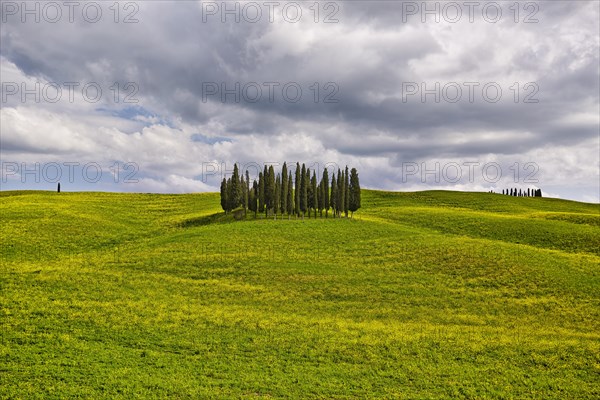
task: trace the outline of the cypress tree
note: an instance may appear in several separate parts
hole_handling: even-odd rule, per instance
[[[293,173],[289,172],[289,175],[287,187],[287,194],[286,192],[287,200],[287,208],[286,210],[288,215],[288,219],[289,221],[291,215],[294,211],[293,207],[294,203],[293,196],[293,183],[292,174]]]
[[[311,217],[312,195],[312,191],[310,170],[308,167],[306,170],[306,176],[305,180],[306,184],[306,194],[307,192],[306,201],[306,211],[308,215],[308,219],[309,218]]]
[[[348,166],[346,166],[344,176],[344,206],[343,208],[346,219],[348,217],[349,205],[349,177]]]
[[[242,174],[240,181],[241,195],[241,202],[240,200],[241,205],[244,210],[244,214],[245,214],[247,203],[247,198],[248,194],[246,190],[247,187],[244,178]]]
[[[253,207],[254,195],[254,190],[252,186],[248,192],[248,201],[247,205],[248,211],[252,212],[254,211]]]
[[[314,208],[314,195],[311,178],[311,173],[310,168],[306,170],[307,193],[307,200],[306,207],[308,214],[309,219],[310,217],[312,208]]]
[[[307,189],[308,183],[306,179],[306,168],[304,162],[302,165],[300,180],[300,210],[302,213],[302,217],[304,218],[307,206]]]
[[[297,163],[295,174],[295,189],[294,193],[295,199],[295,206],[294,208],[296,213],[296,217],[300,217],[300,195],[301,189],[300,191],[301,179],[301,172],[299,163]]]
[[[322,218],[324,207],[325,209],[324,198],[324,181],[321,179],[318,186],[318,191],[319,199],[318,203],[319,207],[319,217]]]
[[[224,177],[221,183],[220,190],[221,206],[225,213],[226,215],[228,211],[227,181]]]
[[[322,182],[323,184],[323,209],[325,209],[325,213],[327,219],[328,216],[328,211],[330,207],[329,190],[329,182],[328,171],[326,167],[323,172]]]
[[[353,212],[357,211],[361,206],[361,196],[359,180],[358,174],[356,169],[353,167],[350,173],[349,191],[348,208],[351,211],[353,219]]]
[[[265,217],[269,216],[268,215],[269,205],[269,174],[267,165],[265,165],[263,170],[264,188],[264,207]]]
[[[232,185],[231,178],[227,178],[226,186],[227,200],[227,212],[231,211],[232,209],[233,199],[232,201],[233,196],[232,191]]]
[[[244,204],[244,208],[245,210],[248,208],[250,192],[250,185],[249,176],[249,172],[250,171],[246,170],[246,192]]]
[[[338,169],[337,181],[336,200],[336,212],[338,217],[340,217],[344,207],[343,201],[344,197],[344,190],[343,185],[344,179],[341,171]]]
[[[274,217],[275,221],[280,208],[281,202],[281,178],[279,174],[278,173],[275,181],[274,200],[273,205]]]
[[[317,210],[319,214],[319,217],[322,217],[322,184],[323,183],[319,182],[317,184]]]
[[[287,203],[288,181],[288,175],[287,166],[285,162],[284,163],[282,168],[281,177],[281,193],[280,197],[281,199],[281,207],[280,207],[282,214],[286,213],[287,209]]]
[[[275,182],[274,169],[272,165],[268,169],[265,190],[266,216],[268,216],[268,212],[274,209],[275,193]]]
[[[314,211],[314,215],[316,219],[317,217],[317,210],[319,207],[318,201],[319,201],[318,191],[316,174],[313,170],[313,175],[311,179],[312,195],[312,202]]]
[[[255,219],[257,217],[258,203],[258,184],[256,180],[254,180],[252,188],[250,189],[249,198],[249,202],[248,206],[249,210],[254,212]]]
[[[330,201],[330,205],[332,209],[332,214],[335,219],[337,212],[337,181],[335,173],[335,171],[332,175],[331,188]]]
[[[258,197],[258,212],[262,213],[264,211],[265,205],[264,199],[265,191],[265,177],[262,172],[259,175],[258,190],[259,188]]]
[[[230,197],[231,204],[230,209],[232,210],[236,208],[241,205],[242,199],[242,187],[240,182],[239,171],[237,163],[234,166],[233,174],[231,178],[231,190]]]

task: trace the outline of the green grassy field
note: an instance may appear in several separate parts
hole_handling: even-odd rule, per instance
[[[597,399],[600,395],[600,205],[543,198],[519,198],[483,193],[441,192],[395,193],[364,190],[362,207],[353,219],[257,220],[236,221],[221,214],[218,194],[168,195],[88,193],[0,192],[1,263],[0,286],[0,398],[7,398],[303,398],[478,398]]]

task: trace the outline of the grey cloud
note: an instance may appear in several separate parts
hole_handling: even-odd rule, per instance
[[[190,126],[207,138],[224,138],[233,142],[252,135],[275,142],[284,133],[290,133],[305,125],[311,130],[303,132],[325,148],[346,157],[380,157],[393,163],[400,159],[423,159],[447,156],[483,158],[488,153],[511,155],[526,153],[547,146],[576,146],[598,135],[598,121],[581,115],[597,112],[600,83],[598,72],[598,4],[593,2],[541,2],[536,24],[513,23],[507,7],[501,23],[490,24],[478,18],[473,25],[463,20],[456,24],[421,23],[417,15],[404,22],[402,2],[378,1],[340,2],[339,23],[270,24],[264,18],[258,23],[222,23],[214,19],[203,23],[200,3],[140,2],[139,24],[116,24],[108,18],[99,23],[23,24],[13,19],[2,25],[0,55],[29,75],[59,81],[99,81],[108,88],[112,82],[138,82],[140,105],[163,119]],[[483,101],[440,102],[402,101],[402,82],[425,82],[430,86],[438,82],[499,81],[504,91],[502,100],[494,105]],[[205,82],[227,83],[230,88],[237,82],[298,82],[304,91],[302,102],[284,102],[279,91],[274,103],[264,94],[258,102],[221,102],[216,95],[203,102],[202,93]],[[522,85],[532,80],[539,85],[538,104],[513,103],[509,87],[516,79]],[[339,86],[338,103],[313,102],[310,86],[317,81],[321,86],[320,101],[325,94],[322,85],[330,81]],[[3,146],[3,152],[24,150],[11,143]],[[468,140],[456,142],[456,135],[464,135]],[[107,108],[120,106],[102,104]]]

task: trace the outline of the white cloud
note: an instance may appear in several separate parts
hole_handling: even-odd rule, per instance
[[[96,82],[104,89],[102,99],[95,103],[82,100],[80,90],[72,103],[65,93],[59,102],[21,100],[20,95],[10,96],[0,110],[2,137],[1,159],[22,162],[79,161],[109,165],[134,161],[139,167],[139,183],[115,189],[169,192],[201,191],[217,188],[218,181],[202,183],[203,163],[264,162],[299,161],[357,166],[364,187],[400,190],[434,188],[489,190],[490,184],[484,180],[452,182],[402,182],[402,162],[498,162],[504,174],[497,187],[521,184],[510,177],[510,165],[532,162],[539,167],[540,187],[565,198],[599,200],[598,129],[599,80],[597,72],[599,39],[599,5],[594,2],[543,2],[536,24],[513,23],[508,8],[502,23],[428,23],[422,24],[418,16],[403,23],[400,2],[340,2],[339,24],[313,23],[310,9],[301,23],[291,24],[277,17],[277,22],[241,23],[202,22],[201,3],[182,4],[175,7],[159,2],[141,3],[138,24],[115,24],[110,19],[94,25],[85,23],[25,24],[13,19],[0,28],[3,46],[0,61],[3,82],[47,85],[51,82]],[[498,82],[504,88],[503,100],[494,105],[478,99],[475,103],[402,102],[402,83],[407,81],[426,82],[430,88],[436,82]],[[220,102],[220,95],[202,102],[203,82],[299,82],[305,93],[299,104],[282,101]],[[514,103],[510,88],[513,83],[537,82],[539,104]],[[138,86],[137,103],[114,102],[111,86],[131,82]],[[337,103],[323,103],[324,83],[334,82],[338,85]],[[317,81],[321,96],[315,104],[310,86]]]

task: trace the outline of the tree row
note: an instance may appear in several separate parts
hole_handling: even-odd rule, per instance
[[[264,171],[259,173],[258,180],[254,180],[250,187],[249,171],[245,170],[245,177],[240,175],[238,165],[234,164],[234,169],[231,177],[222,180],[220,190],[221,205],[226,214],[232,211],[253,211],[256,219],[259,212],[265,213],[265,217],[282,215],[301,217],[314,215],[322,217],[324,212],[327,219],[330,208],[334,217],[348,216],[349,212],[353,215],[361,206],[360,184],[357,171],[354,167],[348,173],[348,166],[343,171],[338,169],[337,174],[333,173],[330,181],[328,170],[324,169],[320,182],[316,175],[316,171],[312,171],[303,164],[297,163],[294,175],[284,162],[281,172],[276,174],[272,165],[264,167]]]
[[[510,188],[512,189],[503,189],[501,194],[505,195],[521,197],[542,197],[542,193],[541,189],[533,189],[527,188],[527,190],[523,190],[515,188]],[[490,193],[495,193],[494,191],[490,191]]]

